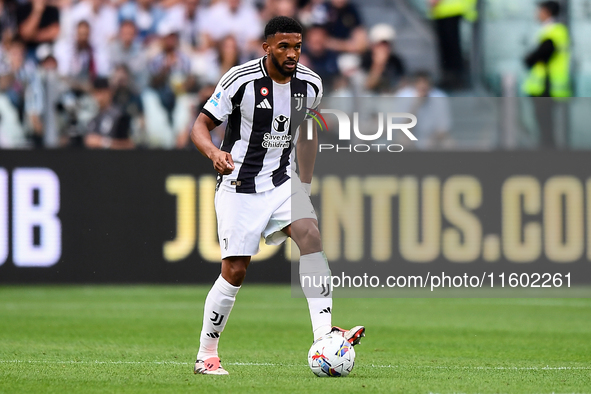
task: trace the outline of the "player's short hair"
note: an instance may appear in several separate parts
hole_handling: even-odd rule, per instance
[[[553,17],[557,17],[560,13],[560,4],[556,1],[543,1],[538,4],[538,6],[547,10],[548,10]]]
[[[302,35],[303,29],[299,22],[292,18],[284,16],[279,16],[273,18],[269,21],[265,27],[264,34],[265,40],[269,37],[278,33],[298,33]]]

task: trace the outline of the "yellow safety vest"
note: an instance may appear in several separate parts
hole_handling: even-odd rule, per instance
[[[569,48],[570,44],[569,34],[566,26],[560,23],[552,23],[543,28],[539,35],[539,42],[541,43],[549,39],[554,43],[555,50],[548,63],[540,62],[536,63],[531,69],[527,78],[523,85],[523,91],[530,96],[539,96],[543,94],[546,86],[546,80],[549,76],[550,88],[550,97],[571,97],[570,82],[570,52]]]
[[[431,9],[431,17],[434,19],[439,19],[448,18],[456,16],[463,16],[467,21],[473,22],[477,19],[478,15],[476,6],[477,0],[441,0]]]

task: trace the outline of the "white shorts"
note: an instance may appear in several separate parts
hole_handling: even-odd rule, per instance
[[[265,192],[248,194],[238,193],[221,186],[215,195],[215,207],[218,225],[218,235],[222,254],[221,259],[233,256],[253,256],[259,252],[260,237],[263,236],[267,245],[279,245],[287,239],[287,235],[280,230],[297,220],[306,218],[317,219],[314,209],[308,196],[297,177],[292,175],[292,179],[288,180],[280,186]]]

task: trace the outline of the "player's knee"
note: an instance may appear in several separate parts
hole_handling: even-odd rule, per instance
[[[240,260],[235,260],[233,261],[229,261],[224,264],[222,268],[222,276],[231,284],[235,286],[240,286],[245,278],[248,263]]]
[[[320,251],[322,248],[320,233],[318,227],[314,225],[310,225],[305,227],[301,232],[300,241],[301,245],[300,249],[304,249],[312,251]]]
[[[246,273],[246,266],[241,264],[235,264],[231,266],[230,271],[230,275],[234,283],[239,283],[241,284],[245,277]]]

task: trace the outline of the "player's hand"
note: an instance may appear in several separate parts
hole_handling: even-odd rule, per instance
[[[227,175],[231,174],[235,167],[231,154],[227,152],[221,151],[223,150],[219,150],[212,154],[211,158],[214,167],[217,172],[223,175]]]

